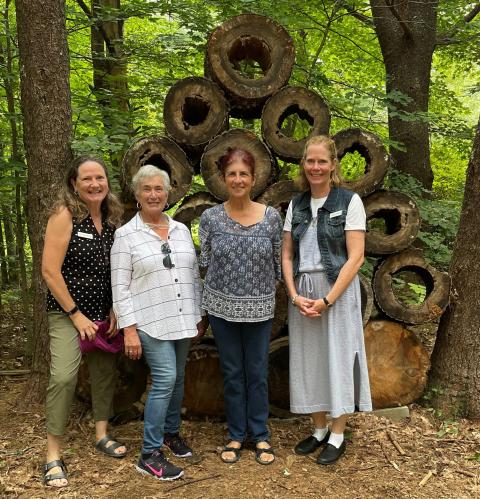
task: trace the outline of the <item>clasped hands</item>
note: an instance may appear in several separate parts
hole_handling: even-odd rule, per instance
[[[328,308],[322,299],[312,299],[301,296],[297,296],[295,300],[295,304],[299,309],[300,312],[303,316],[311,318],[320,317],[323,312]]]

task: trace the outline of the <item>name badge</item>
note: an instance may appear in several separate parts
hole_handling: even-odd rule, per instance
[[[342,215],[342,210],[338,211],[335,212],[331,213],[330,212],[329,218],[332,218],[337,217],[341,215]]]
[[[89,239],[93,239],[94,238],[93,234],[81,232],[79,230],[77,233],[78,237]]]

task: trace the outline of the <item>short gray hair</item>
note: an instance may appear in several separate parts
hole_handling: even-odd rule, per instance
[[[159,176],[162,178],[164,187],[168,193],[171,189],[170,178],[167,172],[155,166],[150,164],[142,165],[137,172],[133,177],[131,181],[131,187],[134,194],[136,194],[137,190],[143,180]]]

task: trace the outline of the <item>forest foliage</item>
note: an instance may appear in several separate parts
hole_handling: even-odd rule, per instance
[[[119,159],[135,137],[163,133],[163,102],[168,89],[180,78],[203,74],[205,44],[211,31],[229,17],[248,11],[269,16],[283,25],[295,40],[296,62],[290,82],[314,89],[328,102],[332,115],[331,133],[350,127],[360,127],[378,134],[387,146],[402,146],[388,142],[387,109],[394,113],[408,97],[399,93],[385,91],[385,69],[379,44],[372,24],[369,2],[360,0],[275,0],[166,0],[161,2],[148,0],[94,1],[67,0],[66,5],[71,74],[70,80],[74,135],[72,146],[76,153],[98,154],[111,163],[115,189],[119,186]],[[420,207],[423,224],[419,239],[428,259],[438,268],[447,269],[456,232],[473,132],[480,109],[479,91],[480,71],[480,21],[462,22],[476,4],[457,0],[440,1],[437,30],[438,42],[433,59],[428,116],[397,111],[404,120],[427,120],[430,127],[431,161],[435,177],[432,192],[425,192],[415,179],[392,170],[386,181],[386,187],[401,190],[415,198]],[[19,289],[19,249],[15,232],[19,219],[25,235],[26,167],[24,161],[19,89],[19,70],[14,5],[11,0],[0,0],[0,253],[2,294],[5,302],[9,290]],[[125,85],[124,100],[128,107],[115,106],[114,75],[101,91],[94,84],[94,62],[101,57],[106,64],[112,63],[124,68],[127,72],[117,76]],[[112,40],[115,55],[107,48],[105,54],[92,53],[91,27],[111,22],[121,29],[119,39]],[[230,126],[252,126],[259,132],[259,119],[248,123],[232,118]],[[292,177],[297,165],[282,164],[282,176]],[[343,169],[345,174],[355,170],[355,158],[346,159]],[[202,180],[198,177],[191,189],[201,189]],[[27,242],[25,266],[30,266]]]

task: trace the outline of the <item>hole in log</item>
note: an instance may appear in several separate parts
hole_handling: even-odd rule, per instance
[[[242,76],[251,79],[263,78],[270,68],[272,63],[271,58],[271,50],[263,40],[252,36],[243,36],[234,41],[228,53],[228,59],[236,71]]]
[[[176,180],[172,179],[172,174],[170,166],[167,161],[163,157],[163,156],[159,154],[155,154],[148,157],[146,153],[140,158],[140,165],[142,166],[145,164],[150,164],[168,173],[171,183],[171,187],[177,187],[178,183]]]
[[[284,112],[280,115],[277,127],[282,134],[298,141],[306,138],[312,132],[312,128],[314,124],[314,119],[309,113],[295,104],[286,108]]]
[[[208,102],[199,95],[191,97],[186,97],[184,103],[182,107],[182,120],[185,130],[188,130],[191,126],[196,126],[204,122],[207,118],[210,111],[210,106]]]
[[[399,209],[384,209],[374,212],[372,216],[368,218],[367,222],[369,231],[380,232],[387,235],[392,235],[399,231],[402,228],[401,223],[401,215]]]
[[[357,145],[355,147],[347,151],[345,155],[341,158],[340,162],[341,174],[344,179],[348,181],[355,181],[362,177],[366,173],[368,172],[369,162],[367,149],[361,146]]]
[[[423,269],[415,266],[409,267],[407,266],[392,274],[392,290],[397,300],[405,306],[418,309],[421,308],[424,302],[433,289],[434,283],[430,274]]]

